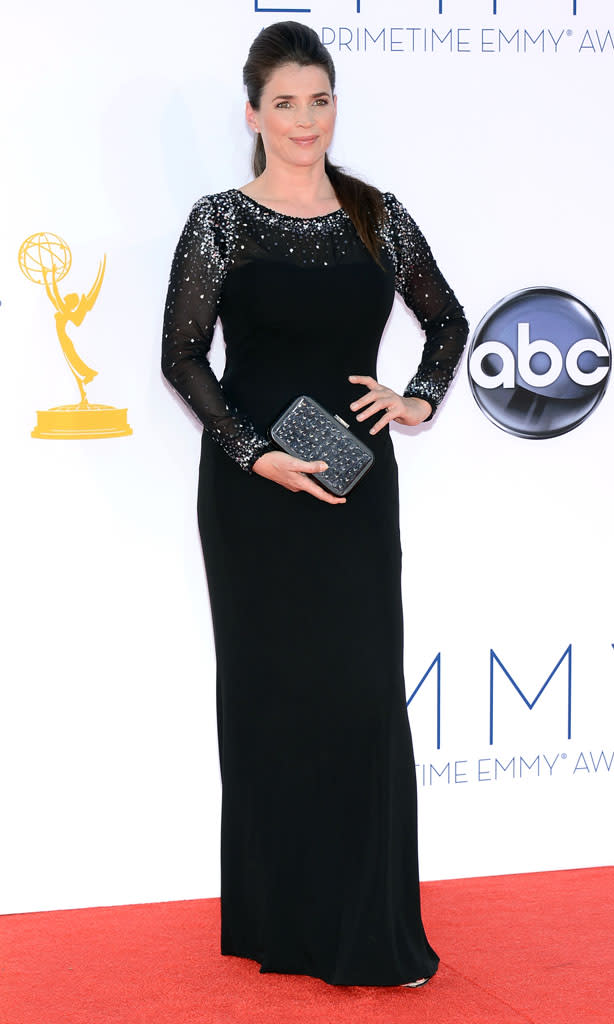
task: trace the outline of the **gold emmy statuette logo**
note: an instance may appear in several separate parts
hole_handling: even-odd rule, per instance
[[[106,265],[106,254],[100,264],[96,278],[88,294],[66,293],[63,298],[57,286],[70,270],[72,258],[69,246],[57,235],[45,232],[31,235],[23,243],[19,251],[19,265],[25,276],[34,283],[44,285],[48,297],[55,309],[56,332],[65,358],[78,386],[80,399],[77,404],[54,407],[45,411],[37,411],[37,424],[31,436],[37,438],[64,439],[84,439],[118,437],[133,434],[127,420],[127,410],[88,402],[85,388],[99,372],[86,364],[77,353],[67,330],[68,322],[80,326],[88,312],[92,310],[101,288]]]

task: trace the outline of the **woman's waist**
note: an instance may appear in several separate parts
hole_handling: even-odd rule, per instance
[[[332,415],[337,415],[347,424],[350,430],[372,449],[380,446],[389,435],[387,427],[372,436],[369,431],[381,414],[376,413],[365,420],[358,421],[354,410],[350,408],[351,403],[366,393],[366,386],[353,384],[346,378],[350,374],[310,373],[284,374],[282,378],[270,373],[258,379],[251,375],[249,380],[226,372],[220,381],[229,402],[241,412],[248,415],[260,433],[267,436],[269,428],[298,396],[307,395],[315,400]],[[370,368],[360,368],[354,372],[369,374]]]

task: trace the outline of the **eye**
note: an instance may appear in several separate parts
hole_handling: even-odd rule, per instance
[[[315,100],[315,105],[319,105],[326,106],[330,103],[329,102],[328,98],[324,97],[319,98]]]
[[[276,108],[288,108],[291,106],[290,105],[289,101],[281,101],[277,103],[276,104]]]

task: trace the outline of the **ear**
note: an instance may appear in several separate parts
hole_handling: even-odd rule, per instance
[[[337,114],[337,97],[336,93],[333,97],[333,101],[335,114]]]
[[[257,133],[259,132],[258,115],[248,100],[246,103],[246,120],[249,127],[253,132]]]

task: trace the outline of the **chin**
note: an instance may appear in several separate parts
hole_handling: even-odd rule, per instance
[[[320,146],[315,149],[311,149],[301,150],[303,149],[290,150],[288,157],[293,164],[309,166],[318,162],[324,157],[326,150]]]

